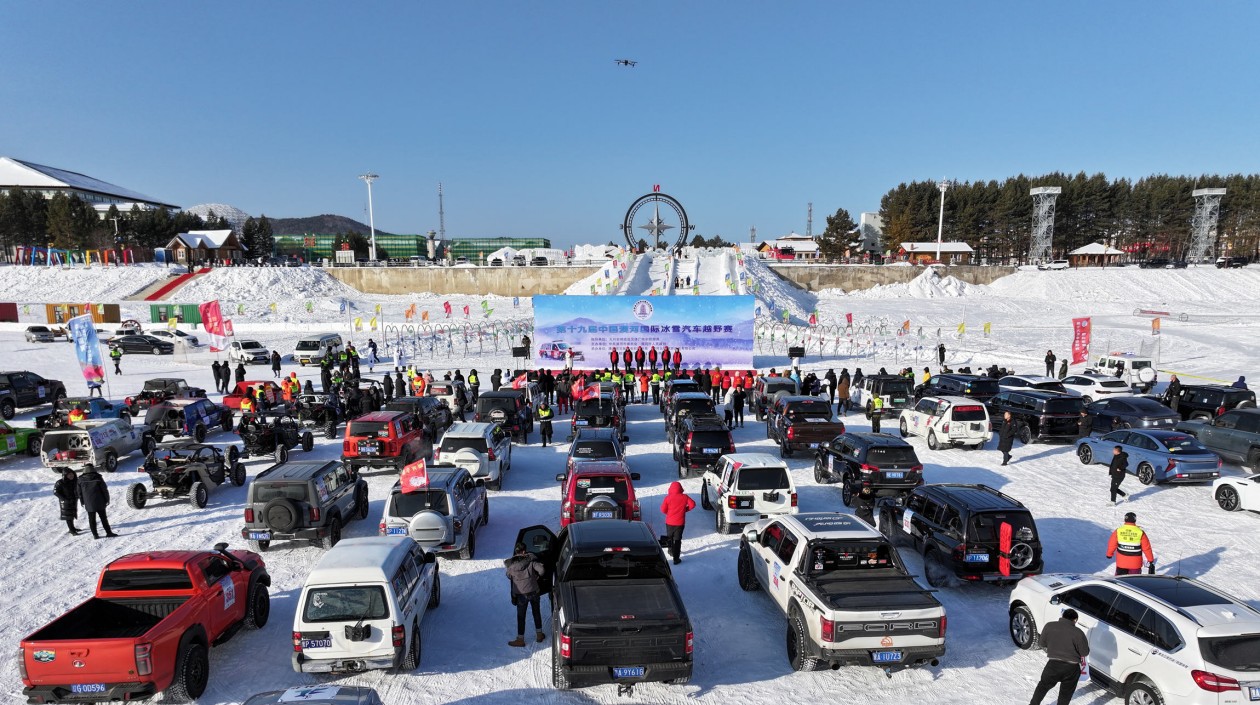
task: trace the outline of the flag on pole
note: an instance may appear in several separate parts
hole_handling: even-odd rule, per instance
[[[965,333],[965,322],[961,322],[963,323],[958,324],[957,331],[957,333],[961,335]]]
[[[983,325],[983,332],[985,337],[988,337],[991,332],[991,322],[985,322]]]
[[[199,305],[199,311],[203,325],[210,339],[210,352],[219,352],[227,348],[227,338],[230,334],[226,326],[226,322],[222,315],[219,302],[215,300]]]
[[[463,308],[463,312],[466,318],[469,317],[470,313],[470,307],[466,304]]]
[[[1152,319],[1151,324],[1152,331],[1151,334],[1153,336],[1159,336],[1161,332],[1161,319],[1158,317]]]
[[[446,316],[449,318],[452,311],[452,309],[449,301],[444,301],[443,305]]]
[[[98,387],[104,382],[104,369],[98,339],[91,314],[84,314],[70,319],[66,324],[70,335],[75,345],[75,351],[83,376],[89,387]]]
[[[526,388],[528,381],[527,373],[522,373],[512,381],[512,389],[517,390]]]
[[[357,332],[362,330],[362,321],[361,317],[354,317],[353,322],[353,330]]]
[[[377,316],[372,316],[369,321],[369,329],[373,331],[377,330]]]
[[[851,326],[852,326],[853,322],[853,315],[850,311],[849,313],[846,313],[846,325]]]
[[[903,333],[908,334],[910,330],[911,323],[909,318],[902,323],[901,329]]]
[[[400,476],[401,493],[410,493],[424,490],[428,487],[427,466],[426,461],[422,458],[405,466]]]
[[[1072,319],[1073,330],[1072,355],[1072,364],[1080,364],[1088,361],[1091,339],[1091,317],[1086,317]]]
[[[421,316],[422,322],[427,322],[429,319],[429,313],[427,310],[423,310]]]
[[[170,317],[167,321],[167,326],[169,330],[173,331],[177,329],[178,319],[174,317]]]

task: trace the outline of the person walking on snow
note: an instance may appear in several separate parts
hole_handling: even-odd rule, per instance
[[[1127,475],[1127,470],[1129,458],[1120,445],[1115,445],[1113,455],[1108,468],[1108,472],[1110,479],[1110,504],[1118,504],[1117,495],[1127,498],[1127,493],[1119,487]]]
[[[123,354],[121,348],[115,347],[110,350],[109,354],[114,366],[114,374],[121,374],[120,364]]]
[[[660,510],[665,517],[666,533],[668,548],[674,564],[682,563],[680,557],[682,538],[686,522],[686,513],[695,509],[696,505],[695,501],[685,494],[680,482],[674,481],[670,485],[667,496],[662,502]]]
[[[1165,393],[1165,399],[1167,404],[1172,411],[1178,412],[1179,400],[1182,384],[1174,373],[1171,377]]]
[[[245,381],[246,371],[243,362],[239,362],[235,370],[235,380],[237,384]]]
[[[998,450],[1002,453],[1003,459],[1001,465],[1005,466],[1009,463],[1011,456],[1011,452],[1017,431],[1018,427],[1018,423],[1013,418],[1009,411],[1003,414],[1003,423],[999,433],[999,439]]]
[[[548,402],[544,399],[540,404],[537,414],[539,419],[540,433],[543,447],[547,447],[552,439],[553,431],[552,421],[555,415]]]
[[[270,357],[271,368],[273,372],[273,377],[277,379],[281,378],[281,357],[277,350],[273,350]]]
[[[516,543],[512,557],[504,561],[505,570],[510,586],[511,603],[516,607],[516,638],[507,645],[514,647],[524,647],[526,643],[524,637],[526,609],[531,608],[536,631],[535,638],[536,642],[543,642],[546,638],[542,628],[540,601],[541,592],[540,579],[544,574],[545,569],[535,556],[529,552],[524,543]]]
[[[938,345],[937,350],[938,366],[944,367],[945,360],[946,356],[946,347],[943,342]]]
[[[88,517],[89,527],[94,539],[99,539],[97,525],[98,517],[106,537],[116,537],[108,522],[106,511],[110,498],[107,486],[102,476],[94,468],[90,468],[78,478],[75,490],[77,496],[83,505]]]
[[[70,535],[77,535],[83,532],[75,526],[78,508],[77,483],[77,477],[75,471],[69,468],[64,468],[62,472],[62,478],[54,484],[54,494],[58,499],[61,519],[66,522]]]
[[[1141,572],[1144,555],[1149,566],[1149,572],[1154,572],[1155,559],[1148,536],[1144,530],[1136,524],[1136,514],[1128,511],[1124,518],[1124,524],[1116,529],[1111,535],[1106,556],[1109,561],[1114,555],[1116,559],[1115,575],[1136,574]]]
[[[1070,608],[1063,611],[1060,619],[1045,626],[1039,640],[1046,650],[1048,658],[1029,705],[1040,705],[1045,696],[1056,684],[1060,685],[1056,704],[1065,705],[1069,703],[1080,680],[1083,660],[1088,656],[1090,649],[1085,633],[1075,625],[1079,616],[1076,611]]]
[[[872,400],[872,406],[870,415],[872,430],[873,433],[879,433],[882,417],[884,402],[882,396],[875,395]]]

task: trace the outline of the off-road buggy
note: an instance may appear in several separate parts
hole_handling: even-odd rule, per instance
[[[240,461],[241,454],[237,446],[229,446],[226,452],[217,447],[185,439],[159,444],[146,458],[140,470],[149,474],[152,490],[139,481],[129,487],[126,500],[129,508],[143,509],[152,495],[163,498],[186,497],[199,510],[207,505],[209,491],[228,481],[239,487],[246,483],[246,468]]]
[[[244,445],[243,457],[273,455],[276,463],[287,462],[289,450],[299,446],[306,452],[310,452],[314,446],[313,434],[304,428],[296,416],[287,412],[268,411],[244,414],[236,430]]]

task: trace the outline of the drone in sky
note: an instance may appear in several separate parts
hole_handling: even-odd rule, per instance
[[[637,61],[632,60],[628,59],[616,59],[615,62],[616,64],[627,67],[633,67],[637,65]]]

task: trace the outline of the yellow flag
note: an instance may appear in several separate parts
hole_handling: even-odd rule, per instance
[[[991,322],[985,322],[983,325],[983,331],[986,336],[990,335],[991,329]]]
[[[377,326],[377,319],[374,315],[369,321],[369,329],[375,331]]]
[[[178,318],[172,317],[167,319],[167,325],[169,330],[176,330],[178,322]]]
[[[277,310],[277,304],[273,301],[269,306],[271,312],[275,313]]]
[[[965,322],[958,324],[957,330],[957,334],[964,334],[965,332]]]
[[[353,329],[356,331],[360,331],[362,328],[362,322],[361,317],[355,317],[353,320]]]
[[[381,304],[377,304],[376,303],[374,312],[378,315],[381,313]]]

